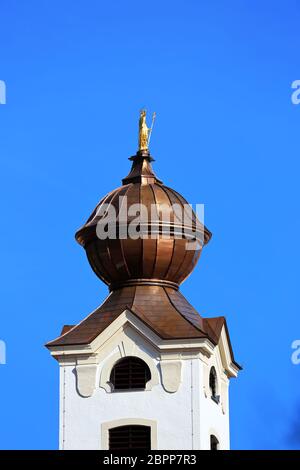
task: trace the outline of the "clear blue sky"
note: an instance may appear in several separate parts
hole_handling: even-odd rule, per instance
[[[119,185],[129,168],[128,157],[136,151],[137,114],[142,106],[158,113],[151,148],[157,173],[166,183],[182,193],[192,203],[205,203],[206,223],[214,237],[204,251],[197,268],[181,289],[202,315],[226,315],[237,360],[245,367],[238,380],[231,382],[231,439],[233,448],[279,449],[300,447],[300,367],[291,363],[291,341],[300,338],[299,254],[299,153],[300,107],[291,103],[291,82],[299,78],[300,4],[295,0],[166,1],[34,0],[0,0],[0,80],[6,80],[8,104],[0,106],[1,206],[1,300],[0,337],[7,343],[7,365],[0,365],[0,447],[10,449],[55,449],[58,445],[58,366],[42,344],[58,335],[62,325],[78,322],[102,301],[108,291],[90,269],[83,250],[74,240],[74,234],[103,195]]]

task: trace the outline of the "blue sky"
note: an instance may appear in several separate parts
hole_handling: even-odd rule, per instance
[[[1,204],[1,299],[0,338],[7,343],[7,365],[0,365],[0,447],[6,449],[55,449],[58,445],[58,366],[43,346],[45,342],[56,337],[62,325],[78,322],[102,301],[108,291],[91,271],[82,249],[74,240],[74,234],[103,195],[119,185],[129,168],[128,158],[136,149],[138,111],[143,106],[158,113],[151,143],[156,172],[163,181],[180,192],[192,203],[205,203],[205,221],[213,236],[193,274],[182,287],[182,291],[201,314],[208,316],[226,315],[236,358],[245,367],[238,380],[231,381],[231,444],[234,449],[283,449],[300,447],[300,391],[299,387],[300,367],[291,363],[291,341],[300,338],[299,155],[300,106],[291,103],[291,83],[299,78],[300,4],[295,0],[233,0],[139,1],[19,0],[0,0],[0,80],[6,81],[7,105],[0,105]]]

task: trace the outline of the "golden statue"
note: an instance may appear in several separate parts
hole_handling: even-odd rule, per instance
[[[154,122],[157,113],[153,113],[152,120],[152,124],[150,128],[148,128],[146,121],[146,110],[141,110],[140,114],[139,125],[139,151],[148,150],[149,144]]]

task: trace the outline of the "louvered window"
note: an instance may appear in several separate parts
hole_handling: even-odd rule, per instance
[[[151,450],[151,428],[147,426],[133,425],[123,426],[113,428],[109,430],[109,450],[122,450],[130,449]]]
[[[218,450],[219,446],[219,442],[217,438],[215,437],[217,436],[211,435],[210,438],[210,446],[211,450]]]
[[[110,381],[113,385],[115,390],[141,389],[145,389],[146,383],[151,379],[151,375],[150,370],[147,364],[142,360],[136,357],[129,357],[122,359],[116,363],[111,372]]]
[[[217,385],[218,387],[217,380],[217,376],[216,371],[214,367],[212,367],[210,371],[209,380],[209,385],[211,392],[211,398],[217,403],[219,403],[220,397],[221,396],[217,395]]]

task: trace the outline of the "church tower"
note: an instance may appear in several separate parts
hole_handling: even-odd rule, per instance
[[[148,148],[151,131],[146,125],[146,112],[141,111],[139,132],[139,149],[133,158],[131,171],[122,181],[123,185],[112,191],[100,201],[85,224],[76,232],[76,240],[85,250],[88,261],[96,275],[108,286],[109,294],[103,303],[77,325],[64,325],[60,336],[45,345],[60,365],[60,449],[156,449],[165,450],[230,449],[228,391],[230,379],[237,376],[240,366],[235,362],[225,317],[203,318],[180,292],[180,284],[189,276],[199,259],[202,249],[210,241],[211,233],[197,218],[185,199],[173,189],[164,185],[153,172],[151,155]]]

